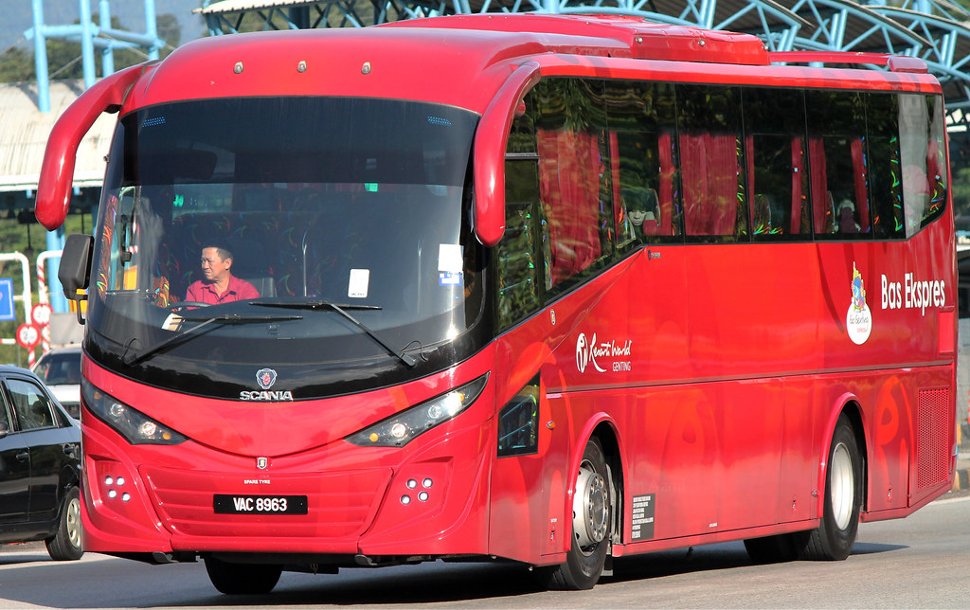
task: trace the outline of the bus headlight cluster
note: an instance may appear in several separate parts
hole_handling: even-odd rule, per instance
[[[365,429],[347,437],[347,441],[360,446],[388,446],[401,447],[428,430],[451,419],[469,407],[481,393],[488,378],[486,374],[467,384],[406,410]]]
[[[420,502],[427,502],[430,498],[430,491],[434,484],[432,477],[425,477],[421,479],[419,491],[419,483],[417,479],[413,478],[408,479],[405,483],[405,487],[411,492],[403,494],[400,498],[401,504],[408,505],[412,503],[412,499],[415,498]]]
[[[178,444],[185,441],[186,437],[155,421],[131,407],[104,393],[92,385],[86,379],[82,379],[81,389],[83,402],[93,414],[124,437],[131,444]]]

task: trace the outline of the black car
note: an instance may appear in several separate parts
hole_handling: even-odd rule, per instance
[[[0,543],[35,541],[44,540],[50,555],[54,560],[77,560],[83,555],[79,487],[81,462],[81,434],[79,424],[68,415],[36,375],[25,369],[0,365]]]

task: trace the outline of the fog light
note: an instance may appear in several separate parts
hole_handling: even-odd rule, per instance
[[[114,479],[110,476],[106,476],[104,480],[104,482],[106,486],[110,486],[114,484]]]
[[[406,495],[403,495],[400,499],[400,500],[403,505],[407,505],[410,504],[411,500],[410,496]]]
[[[431,488],[433,484],[433,482],[431,478],[425,478],[422,483],[423,487],[426,488]]]
[[[113,499],[114,498],[117,496],[117,491],[113,489],[112,489],[108,491],[108,497]]]
[[[125,485],[126,481],[124,477],[117,477],[116,482],[118,486],[122,486]]]
[[[406,486],[410,489],[415,489],[417,486],[417,481],[413,479],[410,479],[406,482]]]
[[[126,492],[126,493],[123,494],[121,499],[122,499],[123,502],[128,502],[131,498],[130,494]]]
[[[423,491],[418,494],[418,499],[423,502],[427,501],[429,497],[428,493],[424,491]]]

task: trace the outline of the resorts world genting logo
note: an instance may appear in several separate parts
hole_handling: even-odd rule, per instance
[[[598,342],[596,332],[589,339],[585,333],[579,333],[576,344],[576,365],[580,373],[584,373],[590,365],[599,373],[628,371],[632,369],[630,358],[632,351],[632,340],[619,341],[615,340]]]

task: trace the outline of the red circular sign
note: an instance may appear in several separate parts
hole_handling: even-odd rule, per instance
[[[33,324],[22,324],[17,328],[16,337],[17,343],[24,348],[31,349],[37,345],[40,342],[41,336],[40,330]]]
[[[34,325],[42,327],[49,324],[52,312],[51,306],[46,303],[39,303],[34,305],[31,311],[31,317]]]

